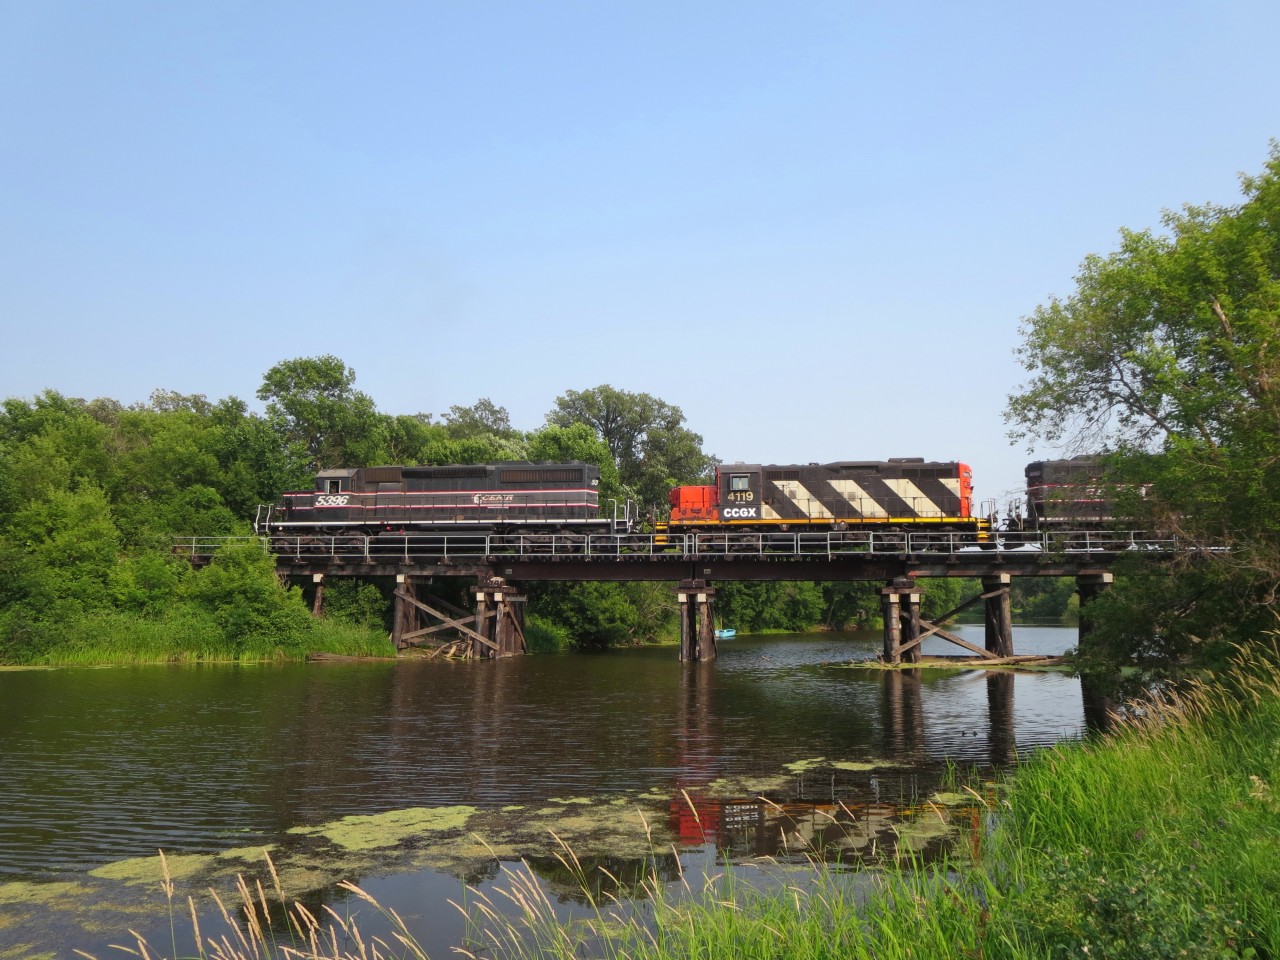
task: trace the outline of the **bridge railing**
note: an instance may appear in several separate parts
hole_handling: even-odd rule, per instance
[[[829,531],[815,532],[720,532],[672,535],[626,534],[595,534],[591,535],[458,533],[389,535],[370,537],[354,535],[180,538],[172,551],[200,563],[209,560],[219,548],[231,543],[259,541],[279,557],[301,561],[326,560],[364,564],[392,565],[428,561],[483,561],[493,558],[642,560],[648,557],[683,557],[713,559],[836,559],[859,556],[899,557],[1027,554],[1061,556],[1138,552],[1169,553],[1185,549],[1174,539],[1136,531],[1000,531],[980,539],[972,533],[954,532]]]

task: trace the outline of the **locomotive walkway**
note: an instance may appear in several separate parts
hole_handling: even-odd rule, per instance
[[[742,533],[565,535],[456,533],[365,536],[237,538],[183,538],[173,548],[196,564],[207,563],[221,546],[236,540],[260,540],[274,553],[281,576],[313,585],[315,612],[322,608],[324,581],[332,577],[394,577],[397,583],[394,640],[397,648],[436,643],[448,632],[462,638],[436,648],[479,658],[524,653],[523,600],[514,585],[538,581],[672,581],[681,609],[681,660],[714,658],[714,581],[882,581],[885,661],[896,664],[918,662],[921,641],[934,633],[989,660],[1014,655],[1008,588],[1013,576],[1075,576],[1083,606],[1111,584],[1110,566],[1125,556],[1167,557],[1186,553],[1179,542],[1137,531],[999,531],[980,541],[973,533],[852,531]],[[981,649],[920,618],[917,578],[978,577],[983,591],[938,621],[981,601],[986,606],[986,647]],[[475,612],[462,611],[426,594],[426,589],[437,576],[474,579]]]

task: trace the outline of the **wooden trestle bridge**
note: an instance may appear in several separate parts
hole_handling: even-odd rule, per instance
[[[1014,657],[1009,589],[1013,577],[1075,576],[1083,609],[1112,582],[1111,566],[1119,559],[1137,553],[1158,558],[1185,551],[1177,541],[1140,532],[1091,531],[1000,532],[978,542],[971,533],[841,532],[573,535],[453,533],[404,535],[260,538],[276,558],[281,577],[314,585],[314,613],[322,612],[325,580],[346,577],[394,577],[396,583],[393,640],[397,650],[423,645],[476,658],[505,657],[525,653],[523,584],[538,581],[666,581],[675,583],[681,628],[680,660],[697,661],[715,658],[714,584],[719,581],[881,581],[885,661],[894,664],[919,662],[921,641],[935,634],[987,660]],[[982,602],[986,627],[984,648],[973,645],[920,617],[921,578],[962,577],[980,579],[982,592],[938,618],[939,624],[964,609]],[[462,610],[431,596],[427,589],[435,578],[472,579],[475,610]],[[207,562],[221,545],[238,538],[183,538],[173,548],[197,564]],[[1081,615],[1081,632],[1088,630],[1088,617]]]

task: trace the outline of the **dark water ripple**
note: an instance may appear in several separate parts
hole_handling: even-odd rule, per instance
[[[629,790],[693,790],[723,776],[773,776],[787,763],[814,757],[847,760],[891,759],[934,771],[948,761],[987,766],[1078,733],[1084,720],[1078,681],[1061,675],[926,672],[919,681],[832,665],[875,653],[876,637],[832,633],[824,636],[744,638],[723,644],[719,661],[681,666],[671,648],[468,664],[426,662],[60,670],[0,673],[0,874],[14,880],[80,871],[120,859],[170,852],[207,852],[271,842],[291,827],[402,807],[461,804],[491,807]],[[1021,628],[1019,652],[1059,652],[1074,642],[1074,630]],[[981,628],[960,628],[980,643]]]

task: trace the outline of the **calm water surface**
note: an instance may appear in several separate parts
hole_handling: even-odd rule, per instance
[[[629,812],[646,805],[691,863],[777,852],[777,838],[800,825],[805,810],[840,804],[863,811],[920,800],[939,789],[948,763],[984,769],[1081,732],[1084,714],[1078,680],[1059,674],[917,671],[913,675],[846,669],[840,663],[876,654],[880,636],[871,633],[739,638],[722,644],[718,661],[681,666],[672,648],[478,662],[327,663],[306,665],[117,668],[0,672],[0,957],[92,950],[102,957],[128,926],[167,931],[159,912],[140,924],[140,905],[162,903],[147,884],[89,884],[80,896],[51,897],[59,883],[87,881],[90,871],[164,850],[174,856],[285,843],[291,830],[407,808],[474,807],[517,823],[525,812],[561,803],[569,814],[592,798],[615,797]],[[483,885],[496,872],[389,861],[354,879],[429,926],[439,956],[461,935],[456,923],[436,915],[460,889],[460,877]],[[1076,642],[1074,628],[1019,627],[1015,642],[1020,653],[1059,653]],[[766,829],[758,792],[789,813],[786,829]],[[77,905],[87,897],[103,910],[87,919]],[[982,644],[979,625],[958,628],[964,638]],[[109,908],[128,918],[112,931]],[[941,641],[926,653],[953,652]]]

